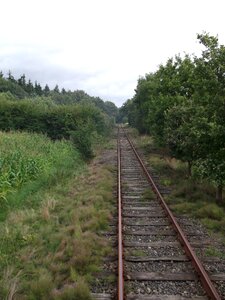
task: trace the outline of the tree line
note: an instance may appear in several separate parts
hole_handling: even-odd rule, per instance
[[[143,77],[139,78],[134,97],[126,101],[120,110],[118,117],[118,121],[127,120],[131,126],[136,127],[140,133],[146,133],[151,134],[159,145],[167,148],[171,156],[188,163],[189,176],[193,175],[198,178],[206,180],[214,184],[217,188],[217,200],[221,202],[223,189],[225,182],[225,46],[218,43],[218,38],[207,33],[197,34],[197,39],[204,48],[200,56],[190,55],[187,54],[183,57],[177,55],[173,58],[168,59],[164,65],[160,65],[156,72],[147,74]]]
[[[81,90],[75,90],[73,91],[63,88],[60,90],[57,83],[54,88],[50,89],[48,84],[45,84],[44,88],[36,80],[34,83],[29,79],[28,81],[25,74],[21,75],[17,80],[12,74],[10,70],[5,78],[2,71],[0,71],[0,93],[8,93],[8,97],[14,98],[18,100],[28,98],[36,99],[39,97],[46,97],[51,98],[52,101],[57,104],[67,105],[81,103],[90,103],[94,105],[100,109],[111,117],[115,118],[117,114],[118,110],[116,106],[113,102],[109,101],[104,101],[99,97],[95,97],[88,95],[85,91]]]
[[[79,90],[75,91],[65,91],[65,89],[59,90],[57,85],[52,91],[46,85],[43,90],[39,83],[32,84],[30,80],[27,83],[25,75],[22,75],[17,81],[10,72],[5,79],[1,71],[0,76],[0,130],[5,131],[21,131],[36,132],[45,134],[54,140],[63,139],[70,140],[81,153],[86,160],[93,156],[93,152],[92,145],[94,140],[101,136],[107,136],[112,128],[118,110],[114,103],[108,101],[104,101],[98,97],[92,97],[83,91]]]

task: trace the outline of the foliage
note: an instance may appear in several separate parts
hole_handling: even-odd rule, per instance
[[[197,217],[204,218],[209,218],[215,220],[221,221],[223,219],[224,215],[224,210],[216,205],[217,204],[212,203],[211,204],[205,205],[201,207],[198,211],[197,210],[195,214]]]
[[[54,169],[60,168],[62,164],[62,160],[67,159],[72,165],[74,161],[79,160],[79,156],[78,154],[69,142],[63,141],[59,141],[53,142],[46,137],[38,134],[21,133],[11,132],[8,133],[0,132],[0,198],[1,210],[6,206],[11,205],[7,200],[10,193],[18,190],[27,182],[36,180],[43,176],[47,177],[51,175]]]
[[[155,73],[149,73],[144,77],[139,79],[133,99],[127,101],[123,106],[120,111],[124,118],[127,116],[129,123],[136,128],[142,133],[149,133],[154,136],[155,141],[160,145],[168,148],[172,157],[188,162],[190,175],[193,167],[195,175],[200,179],[206,179],[216,185],[218,190],[218,200],[222,201],[222,188],[225,182],[225,160],[224,156],[225,138],[225,121],[224,117],[225,111],[224,101],[225,97],[225,47],[218,44],[218,38],[211,36],[206,33],[196,35],[198,40],[205,47],[200,57],[185,55],[182,59],[179,55],[169,59],[165,65],[160,65],[158,69]]]
[[[9,92],[16,97],[20,99],[25,98],[27,95],[26,91],[23,90],[23,88],[14,82],[10,81],[0,77],[0,93],[5,92]]]
[[[35,81],[34,85],[29,78],[27,82],[25,74],[16,80],[10,72],[10,70],[6,79],[1,71],[0,74],[0,94],[9,92],[17,99],[32,98],[36,100],[39,96],[45,98],[47,102],[48,100],[46,97],[50,98],[52,102],[58,105],[70,105],[79,104],[92,105],[98,108],[108,116],[112,121],[116,118],[118,111],[116,105],[112,102],[108,101],[104,101],[98,97],[93,97],[89,95],[85,92],[81,90],[67,91],[63,88],[60,90],[58,84],[51,90],[47,83],[44,88],[36,81]]]
[[[186,163],[170,157],[167,151],[167,149],[158,147],[152,138],[144,135],[137,137],[136,143],[145,151],[148,162],[159,176],[160,180],[159,184],[164,186],[169,185],[172,193],[164,195],[164,198],[172,210],[178,214],[190,215],[194,218],[199,220],[209,229],[217,233],[224,235],[225,229],[225,208],[216,202],[214,195],[214,187],[205,181],[197,182],[195,178],[187,178],[186,173]],[[147,196],[147,189],[143,196],[148,198],[152,198]]]
[[[112,123],[108,117],[92,104],[61,105],[57,105],[49,98],[40,97],[34,100],[30,99],[18,101],[13,101],[7,100],[3,96],[0,102],[1,117],[0,115],[0,130],[10,131],[11,130],[22,130],[46,134],[53,140],[60,139],[65,139],[69,140],[71,136],[71,131],[76,145],[84,156],[91,157],[91,152],[87,148],[91,149],[91,144],[93,141],[93,136],[98,135],[106,136],[111,129]]]
[[[2,298],[9,294],[10,290],[14,291],[15,298],[22,299],[90,299],[90,285],[94,279],[94,275],[100,268],[101,260],[111,252],[107,239],[101,235],[102,230],[107,230],[109,220],[114,212],[113,181],[112,165],[105,166],[97,159],[85,167],[79,159],[75,159],[75,163],[72,163],[70,156],[65,153],[61,155],[61,160],[56,179],[51,185],[48,181],[47,186],[27,195],[26,202],[20,200],[17,206],[12,205],[5,219],[1,222],[0,231],[0,294]],[[70,176],[67,175],[70,169]],[[12,290],[15,285],[16,290]],[[54,174],[56,171],[51,169]],[[11,272],[6,271],[10,268]]]
[[[79,125],[76,131],[72,131],[70,134],[71,141],[72,141],[74,145],[80,152],[85,157],[83,158],[89,159],[93,158],[94,154],[92,148],[91,136],[92,130],[91,132],[90,127],[84,124],[84,125]]]

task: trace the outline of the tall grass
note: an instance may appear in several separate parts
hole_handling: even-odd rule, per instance
[[[112,194],[114,184],[112,166],[106,166],[97,158],[88,165],[82,164],[78,156],[69,143],[52,143],[48,148],[46,144],[49,140],[43,137],[46,141],[38,151],[39,145],[30,148],[30,152],[26,146],[23,152],[34,153],[34,159],[39,157],[42,167],[37,174],[35,179],[30,179],[22,185],[18,192],[14,186],[14,194],[7,194],[8,211],[4,219],[0,219],[0,259],[0,299],[7,299],[8,295],[14,295],[14,299],[30,299],[37,300],[70,299],[85,300],[92,299],[89,288],[94,281],[96,272],[100,271],[103,258],[107,255],[112,255],[112,250],[107,239],[100,233],[108,228],[108,223],[114,211],[114,198]],[[50,149],[58,144],[59,150],[56,146],[54,154]]]
[[[11,205],[15,199],[14,194],[12,198],[12,193],[20,191],[25,196],[26,192],[22,189],[26,186],[27,193],[32,192],[32,189],[37,188],[45,182],[47,185],[56,175],[62,178],[68,168],[69,170],[74,166],[78,166],[81,162],[78,151],[75,150],[71,143],[64,141],[56,141],[54,142],[45,136],[40,134],[21,132],[8,132],[10,133],[0,132],[0,204],[1,210]]]

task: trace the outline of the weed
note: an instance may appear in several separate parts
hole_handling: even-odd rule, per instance
[[[209,256],[218,257],[222,259],[225,259],[225,254],[223,253],[219,250],[211,246],[209,246],[205,251],[205,255],[211,257]]]
[[[169,179],[164,178],[161,182],[162,185],[167,186],[171,186],[172,185],[172,181]]]
[[[141,200],[144,201],[148,201],[153,200],[155,199],[155,195],[153,191],[149,188],[147,188],[143,193]]]
[[[181,203],[173,204],[171,204],[171,209],[177,213],[180,214],[189,214],[193,211],[196,206],[195,204],[187,202],[188,201],[183,201],[181,198]]]
[[[2,299],[13,300],[19,289],[19,280],[21,275],[21,271],[19,271],[15,276],[14,273],[14,269],[11,267],[7,267],[3,273],[3,275],[1,279],[0,280],[0,298]]]
[[[51,274],[45,269],[40,269],[39,272],[39,277],[34,280],[31,284],[30,286],[31,292],[31,299],[34,300],[43,300],[47,298],[51,299],[50,298],[51,293],[53,286],[53,280]]]
[[[202,218],[208,218],[214,220],[216,220],[221,221],[224,216],[224,210],[214,203],[209,203],[204,205],[200,208],[194,213],[197,217]]]
[[[225,217],[219,221],[220,220],[213,220],[209,218],[205,217],[200,221],[207,227],[207,228],[215,232],[222,231],[220,232],[225,233]]]
[[[117,279],[116,275],[112,274],[108,275],[106,278],[107,282],[111,283],[115,283]]]
[[[11,280],[3,280],[3,274],[7,268],[13,265],[15,269],[10,278],[14,278],[23,269],[23,276],[18,276],[15,290],[11,284],[11,290],[17,292],[21,299],[92,299],[87,285],[93,280],[93,276],[100,270],[101,261],[104,256],[111,254],[112,250],[107,239],[99,235],[100,231],[106,229],[113,210],[114,201],[112,193],[113,181],[113,168],[108,164],[106,168],[101,164],[95,161],[85,168],[79,157],[70,145],[66,143],[59,146],[60,153],[53,153],[54,158],[44,164],[45,171],[39,174],[37,179],[25,182],[18,192],[6,195],[8,203],[2,216],[3,223],[0,227],[0,281],[1,287],[0,296],[2,300],[8,293],[9,289],[5,283]],[[73,157],[69,154],[75,153]],[[32,151],[36,151],[35,147]]]
[[[66,285],[63,289],[58,295],[55,295],[54,299],[59,300],[91,300],[93,299],[90,293],[89,289],[87,285],[83,279],[80,279],[77,283],[72,286]]]

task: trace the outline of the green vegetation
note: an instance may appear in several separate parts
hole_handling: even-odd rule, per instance
[[[84,126],[79,126],[76,131],[72,132],[71,133],[71,140],[75,147],[82,153],[83,157],[89,159],[93,158],[94,155],[92,147],[92,142],[91,131],[87,125],[82,125]]]
[[[71,168],[76,168],[82,164],[79,153],[69,142],[63,141],[56,141],[54,142],[45,136],[39,134],[35,134],[10,132],[8,133],[0,132],[0,203],[1,211],[0,215],[3,219],[7,210],[23,205],[23,201],[30,192],[34,191],[42,186],[46,185],[57,179],[58,180],[71,174]]]
[[[41,133],[45,134],[53,140],[60,140],[64,139],[72,141],[74,145],[80,152],[84,159],[90,159],[93,155],[93,143],[101,137],[109,135],[113,123],[111,119],[96,107],[91,104],[58,105],[53,103],[50,98],[45,98],[31,99],[16,101],[9,99],[6,94],[0,94],[0,109],[1,113],[0,122],[0,130],[9,131],[16,130]]]
[[[80,104],[74,105],[68,105],[60,106],[56,105],[50,101],[43,101],[43,99],[29,100],[11,101],[4,99],[0,99],[0,108],[1,112],[0,125],[0,130],[24,130],[32,132],[38,132],[47,134],[51,139],[69,139],[71,131],[76,131],[83,127],[88,127],[91,132],[95,131],[99,134],[108,134],[111,125],[110,121],[99,109],[92,105],[84,105]]]
[[[92,281],[95,273],[99,271],[102,258],[110,251],[107,240],[100,236],[100,232],[106,229],[112,210],[112,167],[105,168],[97,162],[91,162],[99,148],[110,134],[117,111],[116,105],[108,101],[105,102],[97,97],[91,97],[83,91],[72,91],[59,90],[58,85],[51,91],[47,84],[44,89],[36,82],[27,81],[24,74],[17,80],[9,73],[6,79],[0,71],[0,225],[0,299],[33,299],[72,299],[87,300],[92,298],[89,289],[89,285]],[[89,161],[89,165],[83,161]]]
[[[205,255],[210,257],[211,256],[218,257],[222,259],[225,259],[225,253],[224,253],[221,251],[211,246],[212,247],[207,247],[209,248],[205,250]]]
[[[148,202],[154,200],[155,200],[155,195],[151,189],[149,188],[145,190],[142,196],[141,201]]]
[[[199,220],[210,230],[217,233],[225,234],[225,209],[217,203],[214,194],[214,188],[206,182],[199,182],[192,178],[187,176],[187,164],[179,160],[170,157],[165,149],[156,145],[151,137],[145,135],[137,138],[137,144],[143,145],[141,147],[146,153],[149,163],[154,170],[156,170],[160,177],[160,184],[169,187],[172,192],[168,195],[164,195],[165,200],[173,211],[177,214],[189,215]],[[144,194],[144,198],[151,199],[151,193],[148,197],[148,190]]]
[[[144,250],[139,249],[136,249],[132,250],[128,250],[127,253],[131,256],[143,257],[147,256],[146,252],[142,251]]]
[[[113,198],[112,193],[113,177],[110,165],[105,167],[94,160],[88,167],[83,163],[78,152],[69,141],[52,141],[45,136],[35,134],[10,132],[1,134],[0,151],[3,158],[7,158],[10,165],[2,169],[8,179],[14,178],[9,176],[10,172],[22,174],[21,169],[30,170],[30,161],[34,162],[35,170],[31,168],[32,172],[25,172],[18,184],[13,184],[18,181],[12,180],[10,189],[1,203],[1,212],[2,220],[0,230],[0,299],[8,299],[9,295],[17,299],[92,299],[88,286],[92,281],[95,273],[100,270],[101,260],[110,250],[107,240],[100,235],[101,231],[106,229],[113,210]],[[16,160],[12,161],[11,157],[15,157]],[[21,154],[15,156],[16,151]],[[8,154],[6,150],[8,145]],[[13,168],[17,165],[17,169]]]
[[[118,110],[114,103],[108,101],[104,101],[98,97],[92,97],[83,91],[79,90],[75,91],[66,91],[63,87],[61,92],[57,84],[51,91],[46,83],[44,90],[38,82],[34,84],[29,80],[27,81],[24,74],[18,79],[14,78],[10,71],[6,79],[0,71],[0,109],[1,113],[0,120],[0,130],[5,131],[17,130],[24,131],[42,133],[54,140],[71,139],[75,147],[80,151],[83,158],[88,159],[93,158],[93,143],[101,136],[108,136],[113,125]]]
[[[2,72],[0,72],[0,96],[5,93],[9,96],[7,97],[13,99],[16,101],[27,98],[35,100],[42,99],[45,103],[50,99],[54,104],[59,105],[67,105],[80,104],[85,105],[90,104],[96,107],[107,115],[113,119],[117,116],[118,110],[114,103],[108,101],[104,101],[98,97],[94,97],[90,96],[82,90],[71,91],[67,91],[62,87],[61,92],[57,84],[51,91],[47,83],[44,88],[38,83],[35,81],[34,85],[29,79],[28,82],[24,73],[19,79],[15,79],[9,70],[8,76],[5,79]]]
[[[151,134],[158,145],[165,148],[171,157],[175,158],[187,163],[189,176],[193,176],[199,181],[205,182],[205,180],[217,188],[216,198],[220,205],[224,205],[222,194],[225,183],[225,108],[224,104],[225,94],[225,46],[219,45],[217,37],[210,36],[209,34],[204,33],[197,35],[198,40],[203,47],[202,53],[199,57],[186,55],[183,58],[178,55],[174,58],[170,58],[165,65],[160,65],[158,69],[155,73],[150,73],[139,79],[134,97],[126,102],[120,110],[117,121],[128,120],[130,125],[138,129],[140,133],[146,133]]]

